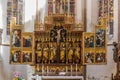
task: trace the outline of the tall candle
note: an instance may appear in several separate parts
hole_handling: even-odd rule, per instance
[[[67,65],[66,67],[66,73],[68,70]]]
[[[55,0],[53,0],[53,13],[57,12],[55,10],[56,5],[55,7]]]
[[[72,75],[72,64],[71,66],[71,77]]]
[[[76,65],[76,73],[77,71],[77,63]]]

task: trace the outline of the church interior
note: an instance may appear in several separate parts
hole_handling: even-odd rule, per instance
[[[0,80],[120,80],[120,35],[119,37],[120,31],[120,0],[0,0]]]

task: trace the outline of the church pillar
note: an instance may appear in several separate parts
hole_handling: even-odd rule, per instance
[[[86,0],[81,0],[82,5],[81,3],[82,7],[82,19],[84,27],[85,32],[86,30],[86,7],[87,3],[86,5]]]
[[[120,35],[119,37],[120,33],[120,16],[118,16],[118,41],[120,45]],[[120,15],[120,0],[118,0],[118,15]]]
[[[92,20],[92,0],[86,0],[86,6],[87,4],[86,8],[87,6],[86,13],[87,18],[86,22],[87,20],[86,26],[87,30],[86,28],[87,32],[91,32],[92,30],[91,26]]]

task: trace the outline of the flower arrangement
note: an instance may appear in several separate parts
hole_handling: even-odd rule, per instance
[[[20,72],[14,72],[14,74],[13,72],[14,76],[13,80],[24,80],[23,77]]]

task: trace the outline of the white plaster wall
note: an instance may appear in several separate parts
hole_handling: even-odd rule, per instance
[[[25,0],[25,26],[24,31],[27,32],[33,32],[34,28],[34,21],[36,17],[36,0]],[[39,20],[43,23],[44,23],[44,16],[48,15],[47,14],[47,0],[38,0],[38,8],[40,12]]]
[[[91,32],[92,30],[91,26],[92,22],[92,10],[91,12],[92,8],[92,0],[86,0],[86,11],[87,9],[86,14],[87,14],[86,17],[86,21],[87,25],[86,28],[87,26],[86,30],[87,28],[87,32]]]
[[[34,19],[36,11],[36,0],[25,0],[25,24],[24,31],[27,32],[32,32],[34,28],[34,22],[33,24],[34,20]]]
[[[7,12],[6,9],[7,11],[7,0],[0,0],[1,2],[2,14],[2,18],[1,16],[2,21],[1,24],[1,28],[4,28],[2,37],[3,37],[2,43],[9,43],[9,38],[6,34],[6,20],[7,14],[6,16]]]
[[[91,25],[87,25],[91,27],[91,31],[93,32],[94,30],[94,26],[98,24],[98,20],[97,22],[98,18],[98,0],[91,0],[92,5],[91,6],[92,10],[91,8]],[[88,12],[88,14],[89,14],[89,13]],[[89,28],[88,27],[88,29],[89,29]]]
[[[76,0],[76,10],[75,8],[76,16],[76,22],[78,23],[82,21],[82,0]]]

